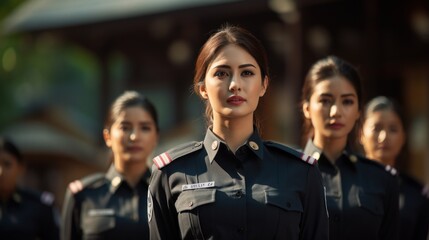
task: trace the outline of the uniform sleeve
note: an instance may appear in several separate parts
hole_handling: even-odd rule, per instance
[[[79,208],[76,204],[75,197],[73,193],[67,188],[65,196],[63,205],[60,232],[61,240],[66,240],[81,239],[82,235],[79,226],[80,226],[79,221],[80,217],[79,215],[80,213]]]
[[[399,188],[398,179],[394,177],[389,176],[388,188],[389,192],[386,197],[384,207],[384,212],[385,212],[380,230],[380,240],[395,240],[399,239]]]
[[[415,238],[413,239],[420,240],[425,240],[429,239],[429,199],[424,196],[422,196],[423,200],[423,203],[421,208],[419,212],[420,215],[418,216],[416,229]]]
[[[57,240],[60,238],[59,231],[59,215],[58,210],[52,205],[48,205],[50,206],[44,206],[43,214],[42,219],[43,217],[41,224],[42,228],[41,237],[42,240]]]
[[[177,217],[177,213],[170,191],[167,177],[163,175],[161,171],[155,170],[152,176],[149,187],[148,198],[148,221],[149,225],[150,239],[154,240],[167,239],[181,239],[181,237]]]
[[[321,174],[316,164],[314,167],[310,167],[307,177],[307,183],[305,195],[304,211],[303,216],[301,223],[301,234],[300,239],[305,240],[329,240],[329,223],[327,210],[326,203],[325,191],[322,182]]]

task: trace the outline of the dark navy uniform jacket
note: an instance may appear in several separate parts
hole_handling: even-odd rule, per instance
[[[411,239],[416,240],[426,240],[428,236],[429,218],[429,199],[422,195],[422,184],[410,177],[401,173],[399,176],[400,190],[399,207],[400,205],[400,240],[407,240]]]
[[[75,187],[70,186],[67,190],[63,208],[62,224],[61,229],[61,237],[63,240],[76,239],[137,239],[143,240],[149,238],[147,218],[147,202],[148,182],[150,174],[149,169],[135,188],[130,187],[121,174],[117,172],[113,164],[106,174],[97,174],[89,176],[74,185],[81,183],[81,187],[78,192]]]
[[[57,211],[53,206],[53,195],[47,192],[41,193],[31,190],[18,188],[9,200],[5,202],[0,201],[0,239],[36,239],[47,240],[45,239],[55,240],[59,239],[59,232],[58,219],[59,215]]]
[[[308,154],[317,159],[326,191],[329,221],[330,240],[387,240],[398,239],[399,206],[398,202],[399,188],[397,182],[397,177],[390,171],[386,171],[385,167],[377,162],[354,155],[345,151],[333,165],[315,145],[310,139],[305,148],[304,153]]]
[[[315,160],[285,146],[271,142],[263,142],[255,131],[248,141],[233,154],[224,142],[209,129],[203,142],[191,142],[164,153],[154,158],[154,167],[148,195],[148,216],[151,239],[291,239],[328,239],[328,221],[321,177]]]

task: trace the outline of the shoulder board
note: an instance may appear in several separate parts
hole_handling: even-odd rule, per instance
[[[54,195],[52,193],[48,192],[45,191],[44,193],[43,191],[40,197],[40,201],[44,204],[49,206],[53,204],[54,200]]]
[[[317,162],[318,161],[314,158],[296,150],[287,146],[283,144],[272,141],[265,141],[265,145],[268,147],[272,147],[283,151],[311,165],[315,165]]]
[[[383,169],[388,173],[393,176],[395,176],[399,173],[398,172],[395,168],[390,165],[385,165],[381,163],[374,160],[368,159],[364,157],[359,158],[364,162],[372,164]]]
[[[202,148],[203,144],[200,142],[192,141],[194,142],[190,142],[183,144],[182,144],[161,154],[157,156],[153,159],[153,163],[157,166],[158,170],[164,167],[176,159],[183,156],[198,150]]]
[[[68,187],[70,191],[74,194],[78,193],[86,187],[93,184],[98,181],[102,179],[104,179],[105,175],[102,173],[96,173],[83,178],[80,180],[76,180],[71,182]]]

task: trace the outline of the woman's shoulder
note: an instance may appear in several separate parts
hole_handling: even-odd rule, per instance
[[[102,186],[108,182],[105,173],[96,173],[89,175],[82,178],[81,179],[70,182],[68,186],[68,190],[74,195],[85,191],[86,190],[98,188]]]
[[[360,155],[355,155],[358,159],[359,160],[358,162],[362,164],[364,166],[369,169],[372,169],[373,171],[382,172],[389,176],[394,177],[396,177],[398,173],[398,171],[394,167],[389,165],[385,165],[381,163],[374,160],[372,160]]]
[[[310,165],[315,165],[317,164],[317,160],[311,156],[307,155],[300,151],[281,143],[273,141],[264,141],[264,144],[267,149],[281,154],[285,154],[288,158],[302,162],[304,162]]]
[[[161,169],[169,165],[174,161],[177,162],[179,158],[180,159],[182,158],[183,159],[199,150],[203,149],[203,145],[201,141],[193,141],[185,143],[184,143],[177,146],[153,158],[153,169]]]

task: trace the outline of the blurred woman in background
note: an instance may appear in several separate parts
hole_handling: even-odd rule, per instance
[[[39,239],[43,240],[50,239],[50,240],[59,239],[59,230],[58,221],[59,215],[57,211],[53,206],[53,194],[45,192],[41,193],[36,191],[18,186],[19,180],[24,173],[25,169],[25,164],[21,154],[16,145],[6,138],[0,137],[0,239]]]
[[[150,172],[148,168],[148,160],[156,147],[158,142],[159,132],[158,119],[156,110],[152,103],[144,96],[134,91],[127,91],[117,98],[111,107],[105,123],[103,134],[106,145],[113,151],[113,163],[106,174],[95,174],[70,183],[66,193],[63,209],[63,216],[61,234],[62,240],[77,239],[149,239],[147,216],[147,195]]]
[[[364,121],[361,140],[367,158],[375,160],[383,164],[388,168],[396,166],[401,151],[404,145],[406,138],[403,115],[398,106],[394,101],[383,96],[380,96],[373,99],[367,104],[364,117]],[[422,194],[423,185],[411,177],[401,172],[399,175],[400,195],[399,201],[400,213],[400,239],[407,240],[411,239],[416,240],[426,240],[428,235],[429,219],[429,199]]]
[[[326,190],[327,204],[329,215],[329,228],[330,240],[388,240],[397,239],[398,203],[398,188],[396,177],[386,171],[382,165],[354,154],[351,148],[357,138],[356,130],[360,119],[362,104],[361,80],[357,70],[350,64],[336,56],[330,56],[316,62],[310,69],[305,79],[302,91],[302,108],[304,116],[304,140],[306,144],[304,153],[318,159],[318,164]]]

